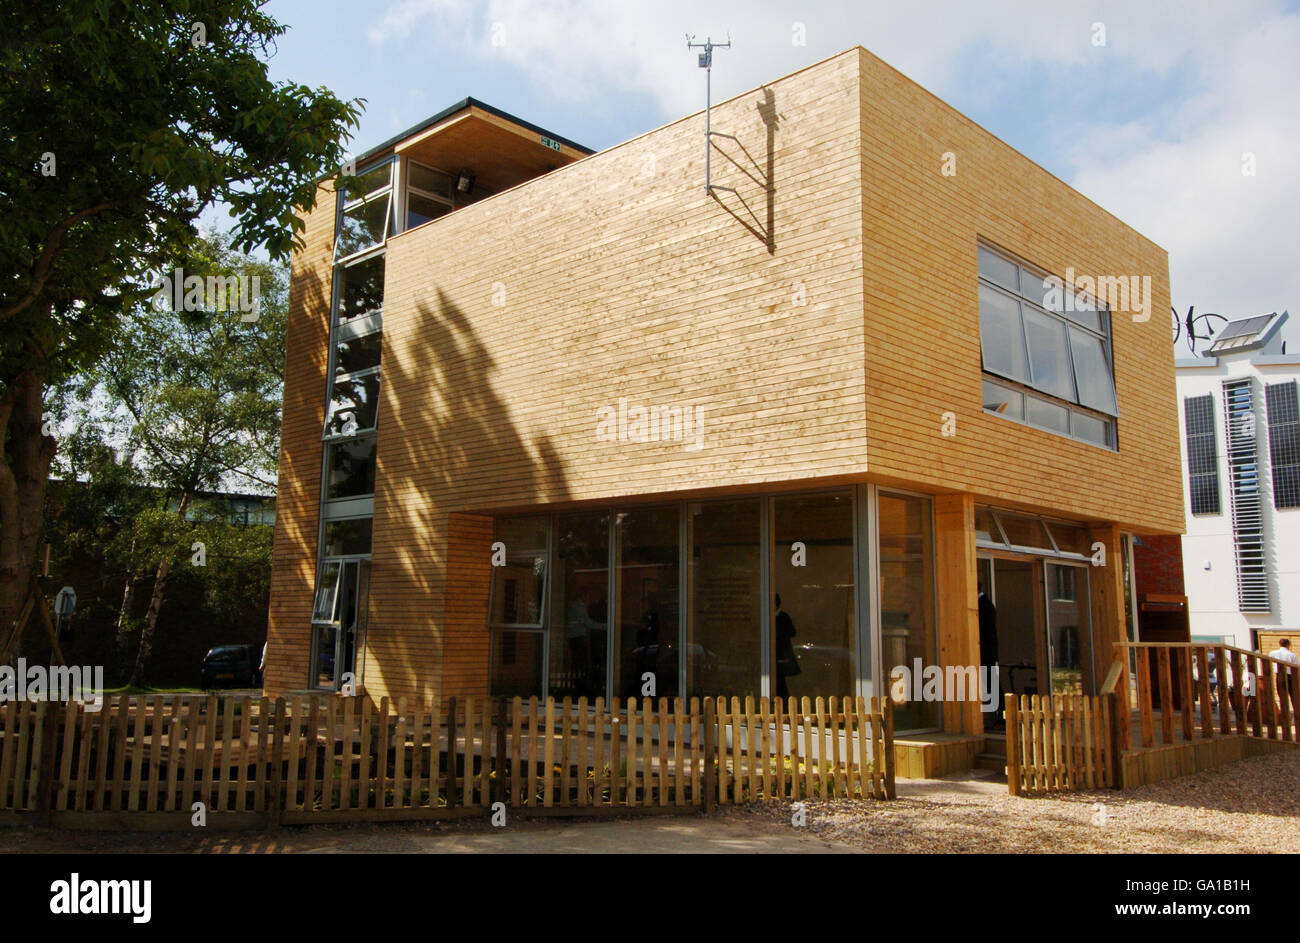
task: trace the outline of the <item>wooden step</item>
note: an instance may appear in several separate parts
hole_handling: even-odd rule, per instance
[[[1006,775],[1006,756],[988,753],[981,753],[976,755],[975,760],[975,764],[976,768],[995,772]]]
[[[999,756],[1005,759],[1006,755],[1006,740],[1004,736],[985,735],[983,751],[986,754]]]

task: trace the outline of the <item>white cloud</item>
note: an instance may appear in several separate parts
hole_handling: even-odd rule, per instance
[[[1088,147],[1074,154],[1072,184],[1169,251],[1174,304],[1184,313],[1188,305],[1236,317],[1290,307],[1300,316],[1300,267],[1297,263],[1296,217],[1300,207],[1300,179],[1295,170],[1300,151],[1300,61],[1300,16],[1278,15],[1263,29],[1249,28],[1225,35],[1198,60],[1196,82],[1166,123],[1091,128]],[[1255,154],[1257,176],[1242,176],[1244,152]]]
[[[546,96],[605,116],[627,106],[628,98],[653,104],[660,113],[647,116],[646,128],[697,110],[703,105],[703,78],[685,44],[685,31],[722,40],[729,31],[735,48],[715,54],[714,101],[747,90],[858,43],[941,97],[959,89],[968,101],[982,90],[993,111],[1014,112],[1017,82],[1031,81],[1029,67],[1068,69],[1098,64],[1135,85],[1165,82],[1179,101],[1153,104],[1149,114],[1115,119],[1115,102],[1094,96],[1086,113],[1068,117],[1080,147],[1068,156],[1067,181],[1170,251],[1175,304],[1237,315],[1294,306],[1300,328],[1300,266],[1296,265],[1294,220],[1300,207],[1300,180],[1293,165],[1300,143],[1300,19],[1277,0],[1132,4],[1126,0],[1028,5],[1016,0],[865,5],[858,0],[814,0],[797,4],[767,0],[639,0],[630,3],[590,0],[395,0],[368,32],[371,42],[456,51],[488,68],[506,66]],[[1242,151],[1257,154],[1258,177],[1241,177]],[[1106,47],[1093,46],[1094,22],[1106,25]],[[792,44],[796,21],[805,27],[806,47]]]

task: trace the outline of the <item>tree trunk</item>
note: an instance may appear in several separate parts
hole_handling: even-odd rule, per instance
[[[26,370],[14,378],[0,401],[0,438],[5,443],[0,458],[0,635],[6,638],[26,600],[42,528],[46,484],[56,445],[54,437],[42,434],[43,380],[33,372]]]
[[[141,633],[140,643],[132,672],[127,684],[133,686],[144,684],[144,669],[151,652],[153,638],[160,610],[164,603],[169,565],[164,557],[158,569]],[[191,494],[187,492],[181,495],[177,515],[183,522],[191,499]]]
[[[134,588],[136,580],[136,575],[133,568],[126,573],[123,596],[118,618],[115,643],[118,659],[118,667],[119,681],[124,683],[127,677],[127,655],[129,644],[129,631],[131,623],[130,610],[134,600]],[[135,544],[133,540],[131,551],[131,558],[133,561]]]
[[[150,602],[141,631],[140,641],[135,662],[127,685],[132,686],[143,685],[145,666],[151,652],[153,637],[157,622],[159,612],[163,603],[169,568],[168,562],[164,559],[158,567]]]

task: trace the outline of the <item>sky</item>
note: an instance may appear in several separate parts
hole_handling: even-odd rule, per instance
[[[328,88],[341,97],[366,99],[366,112],[350,147],[358,154],[469,95],[594,149],[601,150],[703,108],[705,79],[686,43],[686,33],[734,44],[714,53],[714,101],[738,94],[860,44],[1169,251],[1173,305],[1237,317],[1293,308],[1288,351],[1300,351],[1300,173],[1300,0],[1142,2],[1107,0],[878,2],[855,0],[372,0],[363,4],[313,0],[270,0],[266,11],[290,28],[271,61],[272,78]]]

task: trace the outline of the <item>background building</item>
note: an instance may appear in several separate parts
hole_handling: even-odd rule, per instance
[[[1217,639],[1243,648],[1273,650],[1277,638],[1290,634],[1300,643],[1300,425],[1297,409],[1297,379],[1300,375],[1300,353],[1286,353],[1282,333],[1289,314],[1282,312],[1238,319],[1219,326],[1212,338],[1200,342],[1200,353],[1176,360],[1187,522],[1181,545],[1181,573],[1174,577],[1175,561],[1169,559],[1169,539],[1144,541],[1136,552],[1149,574],[1139,574],[1140,593],[1172,591],[1176,582],[1185,585],[1186,619],[1192,639]]]

